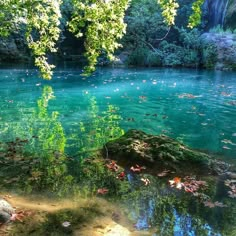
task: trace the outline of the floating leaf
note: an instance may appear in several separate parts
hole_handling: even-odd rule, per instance
[[[127,118],[127,121],[135,121],[135,120],[132,116],[131,118]]]
[[[226,92],[221,92],[221,95],[224,96],[228,97],[232,95]]]
[[[184,93],[179,95],[178,94],[178,98],[185,98],[192,99],[196,98],[196,96],[192,94]]]
[[[236,145],[236,144],[232,142],[232,141],[227,139],[224,139],[220,141],[224,143],[226,144],[235,145]]]
[[[233,100],[228,102],[226,103],[233,106],[236,106],[236,100]]]

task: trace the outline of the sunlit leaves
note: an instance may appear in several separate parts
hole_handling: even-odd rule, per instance
[[[176,0],[158,0],[158,2],[160,5],[162,9],[162,15],[164,19],[164,20],[169,26],[174,25],[176,14],[177,16],[177,10],[179,6],[179,5]]]
[[[25,34],[28,45],[32,52],[35,58],[35,64],[40,70],[41,74],[44,79],[51,79],[52,75],[52,70],[54,66],[48,63],[47,53],[56,51],[56,43],[59,38],[60,31],[59,27],[61,14],[60,11],[60,7],[61,1],[55,0],[40,0],[42,1],[34,0],[5,0],[0,2],[0,36],[7,36],[18,28],[23,28],[26,30],[26,34]]]
[[[41,1],[31,1],[32,7],[28,7],[27,18],[26,16],[27,22],[27,30],[26,37],[28,44],[29,48],[32,50],[35,57],[35,64],[39,67],[41,74],[44,79],[51,79],[52,75],[52,70],[54,66],[49,64],[47,60],[47,52],[56,52],[56,42],[58,41],[60,33],[60,29],[59,29],[61,13],[60,12],[60,7],[61,1],[55,0],[43,0]]]
[[[98,57],[105,53],[110,60],[113,60],[114,58],[113,54],[116,49],[121,46],[118,41],[125,33],[126,26],[123,20],[126,10],[128,6],[129,0],[113,0],[107,1],[99,0],[97,1],[87,0],[80,2],[74,0],[74,6],[75,8],[71,22],[69,23],[70,31],[74,33],[77,37],[81,37],[84,33],[85,41],[85,47],[86,51],[85,55],[88,60],[88,65],[85,69],[85,74],[88,74],[94,71],[96,66]],[[86,29],[84,28],[86,25]]]
[[[201,20],[202,13],[201,8],[204,2],[204,0],[197,0],[193,3],[192,8],[193,12],[191,16],[189,18],[189,22],[188,27],[193,28],[200,24]]]
[[[23,21],[23,16],[25,15],[26,9],[25,10],[22,6],[27,0],[1,0],[0,3],[0,38],[1,36],[5,37],[10,35],[10,33],[14,32],[22,22]]]
[[[0,36],[7,36],[18,28],[26,30],[26,39],[29,47],[32,51],[35,58],[35,64],[40,70],[41,74],[44,79],[51,79],[54,66],[48,63],[48,53],[56,52],[56,44],[59,38],[60,32],[59,28],[61,15],[60,6],[62,2],[61,0],[5,0],[0,2]],[[85,43],[85,55],[88,61],[84,74],[88,74],[94,71],[99,56],[106,55],[110,60],[114,60],[114,53],[116,49],[120,47],[119,40],[125,33],[126,27],[124,20],[125,12],[129,4],[130,0],[72,0],[72,7],[73,11],[72,18],[69,23],[69,29],[77,37],[84,37]],[[177,0],[157,0],[162,10],[162,15],[165,21],[168,26],[174,25],[177,10],[179,6]],[[189,27],[193,27],[199,24],[201,19],[201,6],[205,0],[196,0],[192,6],[193,13],[190,17],[189,22]]]

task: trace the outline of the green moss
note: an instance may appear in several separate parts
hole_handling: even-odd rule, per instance
[[[210,157],[205,154],[191,149],[179,142],[164,135],[156,136],[147,134],[141,131],[135,130],[129,130],[125,135],[114,141],[108,142],[106,145],[109,154],[112,158],[116,159],[121,162],[141,163],[147,165],[152,165],[159,168],[168,167],[172,168],[176,170],[187,166],[194,165],[199,169],[203,166],[207,167],[210,161]]]

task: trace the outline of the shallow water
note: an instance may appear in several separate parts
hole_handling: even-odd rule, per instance
[[[1,69],[0,74],[0,143],[13,142],[8,144],[8,152],[15,155],[15,147],[20,148],[24,142],[25,147],[24,154],[34,152],[36,157],[44,153],[49,153],[47,165],[54,165],[57,158],[64,154],[77,159],[93,155],[93,151],[101,148],[107,141],[117,138],[130,129],[140,129],[151,134],[164,134],[179,140],[193,148],[199,149],[231,162],[236,163],[236,92],[235,81],[236,73],[188,70],[158,69],[100,69],[92,76],[85,79],[80,76],[80,70],[68,69],[57,69],[51,81],[42,81],[34,70],[8,69]],[[210,222],[219,233],[222,227],[217,224],[222,224],[220,215],[225,214],[223,209],[208,211],[196,203],[190,213],[188,207],[172,207],[171,203],[179,205],[178,199],[169,197],[167,193],[160,197],[162,191],[170,191],[158,183],[153,189],[149,188],[140,193],[134,194],[134,199],[130,195],[127,200],[130,217],[134,220],[137,230],[149,230],[149,225],[158,218],[155,211],[167,207],[169,212],[157,234],[149,235],[198,235],[203,231],[209,235],[213,232],[207,221],[208,213],[211,217]],[[58,169],[49,167],[47,174],[48,178],[58,172],[64,173],[64,166],[59,164]],[[200,208],[202,222],[196,217],[191,218]],[[225,200],[225,195],[216,191],[219,196],[214,200]],[[164,233],[171,228],[173,230],[168,234]],[[2,153],[0,144],[0,158]],[[22,157],[16,156],[19,160]]]

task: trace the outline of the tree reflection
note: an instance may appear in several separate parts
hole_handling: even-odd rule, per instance
[[[68,174],[67,165],[68,160],[65,154],[66,139],[62,125],[58,119],[59,113],[56,111],[49,112],[49,101],[55,98],[52,87],[50,86],[43,86],[42,96],[37,101],[37,106],[32,115],[23,115],[22,120],[24,121],[24,125],[15,127],[15,131],[18,135],[15,141],[9,142],[2,148],[5,149],[3,158],[7,160],[11,164],[9,168],[7,168],[5,175],[11,173],[11,177],[15,178],[14,175],[18,177],[18,182],[14,183],[28,192],[41,190],[56,192],[60,194],[66,192],[73,180],[72,176]],[[17,169],[15,168],[16,164],[15,159],[17,156]]]
[[[118,138],[124,134],[124,130],[120,126],[120,120],[123,118],[119,114],[119,108],[111,104],[108,104],[106,109],[104,112],[100,112],[96,97],[85,93],[86,98],[88,101],[88,105],[86,117],[86,121],[79,121],[79,133],[77,138],[78,142],[79,151],[79,155],[86,156],[90,155],[89,152],[94,151],[101,149],[104,144],[110,140]]]
[[[55,98],[53,90],[51,86],[44,86],[41,98],[37,100],[37,108],[34,117],[33,121],[34,125],[32,127],[31,131],[32,137],[36,137],[31,145],[31,149],[33,145],[33,151],[34,158],[38,159],[39,163],[32,168],[31,176],[28,180],[29,184],[33,183],[37,185],[40,189],[46,189],[50,188],[51,191],[58,191],[59,189],[64,193],[73,179],[73,177],[68,174],[67,167],[67,158],[65,154],[66,139],[62,125],[58,119],[59,113],[56,111],[49,112],[48,105],[49,101]]]
[[[51,114],[48,110],[48,105],[49,101],[55,98],[52,87],[50,86],[44,86],[42,94],[42,96],[37,102],[37,109],[35,113],[33,122],[37,125],[36,126],[34,130],[32,130],[32,136],[34,136],[38,137],[38,142],[34,143],[38,146],[39,151],[44,150],[53,150],[59,152],[63,154],[65,150],[66,140],[63,128],[58,118],[59,113],[57,111],[53,111]]]

